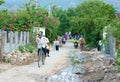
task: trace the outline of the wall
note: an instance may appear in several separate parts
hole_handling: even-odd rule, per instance
[[[2,39],[1,44],[3,45],[0,46],[1,48],[1,53],[9,53],[18,49],[19,45],[24,45],[28,43],[29,43],[29,32],[23,32],[25,31],[20,32],[14,31],[15,32],[11,31],[6,31],[2,30],[1,35],[2,36],[1,39]]]

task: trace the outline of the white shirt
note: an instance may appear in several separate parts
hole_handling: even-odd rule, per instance
[[[49,43],[49,39],[46,37],[44,37],[45,43],[48,44]]]
[[[98,44],[101,46],[102,45],[102,41],[100,39]]]
[[[36,40],[38,47],[39,48],[43,48],[41,47],[45,48],[47,44],[49,41],[49,40],[45,38],[47,37],[43,37],[39,38],[37,36]]]
[[[57,39],[55,42],[54,40],[54,45],[59,45],[59,41]]]

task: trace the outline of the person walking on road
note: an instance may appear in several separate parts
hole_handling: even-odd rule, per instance
[[[98,49],[97,47],[98,51],[100,51],[102,50],[102,40],[99,40],[98,45]]]
[[[59,51],[59,43],[60,45],[58,38],[56,38],[54,42],[56,52],[57,51]]]
[[[80,50],[83,51],[85,45],[85,41],[82,35],[79,40],[80,46]]]
[[[46,52],[46,56],[50,57],[49,54],[50,50],[48,49],[50,49],[49,40],[47,37],[43,36],[44,37],[44,41],[46,46],[45,45]]]

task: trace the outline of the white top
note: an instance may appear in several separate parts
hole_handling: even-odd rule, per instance
[[[38,47],[39,48],[43,48],[41,47],[45,48],[47,44],[48,42],[49,44],[49,42],[48,38],[44,37],[38,38],[37,36],[36,40]]]
[[[100,39],[98,44],[101,46],[102,45],[102,41]]]
[[[55,42],[54,40],[54,45],[59,45],[59,41],[57,39]]]
[[[44,37],[46,44],[50,43],[49,42],[49,39],[46,37]]]

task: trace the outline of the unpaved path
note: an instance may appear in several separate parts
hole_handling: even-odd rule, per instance
[[[47,57],[46,60],[46,61],[45,65],[43,65],[39,68],[38,69],[37,62],[35,62],[29,65],[17,66],[11,67],[13,66],[8,65],[4,65],[0,64],[1,69],[2,68],[7,68],[5,69],[6,71],[0,73],[0,82],[38,82],[36,78],[43,76],[45,76],[57,73],[59,71],[63,68],[67,66],[68,59],[68,55],[71,50],[72,48],[73,50],[73,45],[69,40],[64,46],[63,44],[63,48],[62,46],[59,51],[53,51],[52,49],[50,53],[51,57]]]

